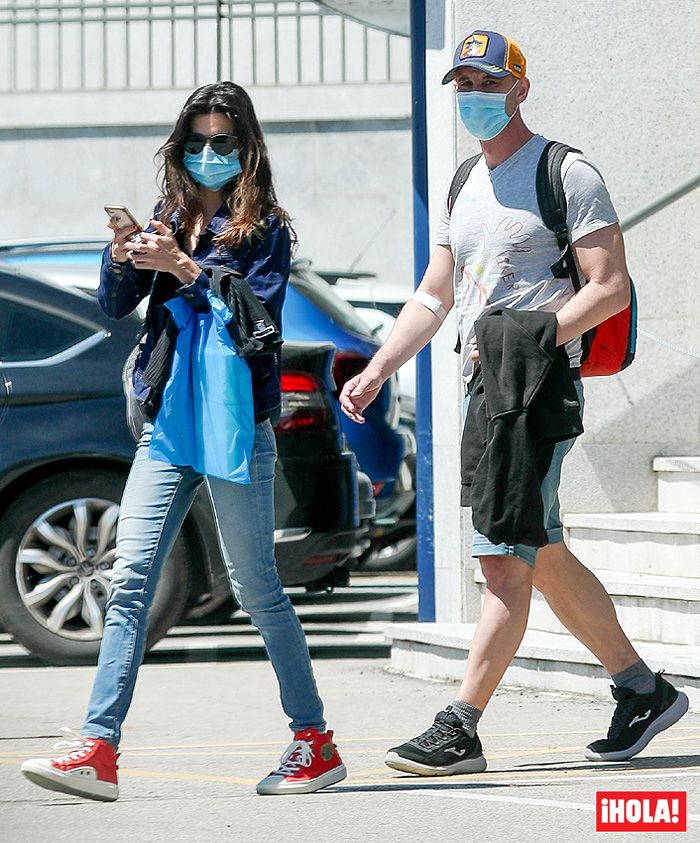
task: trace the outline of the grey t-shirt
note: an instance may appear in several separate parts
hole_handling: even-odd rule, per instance
[[[544,224],[539,213],[536,192],[536,171],[540,156],[548,140],[536,134],[511,156],[493,170],[489,170],[483,157],[476,164],[456,201],[451,216],[447,209],[448,185],[438,226],[437,243],[450,246],[455,261],[454,288],[461,348],[462,375],[466,384],[471,378],[474,364],[470,357],[474,323],[485,310],[496,304],[522,310],[558,311],[575,293],[569,278],[560,279],[552,277],[551,266],[561,257],[555,236]],[[605,226],[617,223],[618,219],[602,177],[595,167],[580,154],[568,153],[562,166],[563,184],[567,200],[567,220],[572,243]],[[581,346],[580,337],[567,344],[571,365],[580,366]]]

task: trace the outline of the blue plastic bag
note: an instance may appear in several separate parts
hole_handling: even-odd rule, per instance
[[[155,420],[149,452],[151,458],[179,466],[188,465],[203,474],[243,484],[251,483],[249,471],[255,435],[254,411],[251,374],[247,363],[238,356],[226,328],[232,315],[225,303],[211,292],[206,291],[212,310],[205,313],[195,311],[186,301],[178,297],[166,303],[178,328],[178,332],[170,375],[164,390],[160,409]]]

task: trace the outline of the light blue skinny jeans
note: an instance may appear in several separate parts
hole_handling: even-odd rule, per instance
[[[168,555],[204,477],[189,466],[179,467],[148,458],[153,424],[145,424],[122,499],[117,532],[117,549],[96,675],[82,736],[102,739],[118,747],[121,729],[132,699],[138,669],[144,657],[148,615],[164,560]],[[219,536],[234,596],[261,634],[280,686],[281,701],[293,732],[311,728],[324,730],[323,706],[317,690],[303,629],[277,575],[274,553],[274,515],[273,486],[276,457],[275,437],[269,420],[256,425],[249,486],[209,477],[208,481],[219,530]]]

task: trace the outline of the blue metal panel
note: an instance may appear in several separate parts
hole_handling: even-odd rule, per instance
[[[419,583],[419,621],[435,621],[434,535],[432,449],[431,370],[430,347],[418,354],[416,376],[417,382],[416,421],[417,455],[417,556]],[[416,287],[419,285],[429,260],[428,177],[426,107],[425,87],[426,83],[425,55],[426,41],[425,0],[411,0],[412,127],[413,180],[414,274]]]

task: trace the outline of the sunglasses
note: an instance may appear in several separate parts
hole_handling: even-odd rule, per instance
[[[230,155],[237,147],[238,139],[235,135],[229,134],[219,134],[212,136],[206,136],[196,133],[192,133],[187,135],[183,143],[184,153],[191,154],[199,154],[203,149],[205,145],[209,144],[213,151],[220,155]]]

